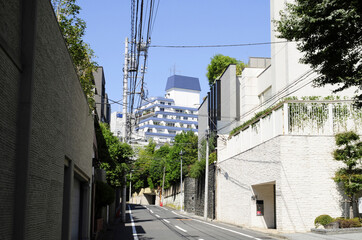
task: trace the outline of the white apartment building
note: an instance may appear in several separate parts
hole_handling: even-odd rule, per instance
[[[139,110],[136,111],[135,115],[138,120],[138,124],[135,130],[134,136],[135,139],[140,138],[147,141],[151,138],[157,143],[160,144],[172,141],[177,134],[183,131],[194,131],[197,135],[198,123],[198,109],[201,89],[198,78],[176,75],[174,75],[168,78],[165,91],[166,91],[165,97],[153,97],[144,101]]]
[[[334,134],[352,129],[362,135],[362,121],[361,112],[354,108],[350,99],[353,95],[354,89],[334,94],[332,85],[321,88],[313,88],[312,81],[318,75],[308,67],[297,62],[302,55],[296,50],[295,43],[284,43],[282,44],[273,44],[271,48],[271,59],[250,58],[249,68],[244,69],[241,76],[236,76],[236,65],[230,65],[220,78],[215,100],[211,108],[217,123],[216,129],[218,136],[217,148],[218,156],[216,180],[216,216],[217,220],[238,225],[261,228],[274,228],[280,231],[309,231],[314,225],[314,219],[321,214],[328,214],[334,217],[344,216],[343,190],[331,179],[341,163],[334,160],[331,153],[336,148]],[[279,12],[284,6],[284,0],[271,0],[271,20],[279,19]],[[210,108],[205,100],[198,111],[204,113]],[[199,123],[201,133],[205,131],[206,123]],[[280,41],[272,30],[271,41]],[[317,101],[313,96],[320,96]],[[240,125],[239,129],[233,130]]]

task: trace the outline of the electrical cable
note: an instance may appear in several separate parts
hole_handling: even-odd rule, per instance
[[[231,47],[242,47],[247,46],[266,45],[283,43],[296,42],[294,41],[276,41],[274,42],[267,42],[253,43],[249,43],[231,44],[224,44],[206,45],[151,45],[148,47],[159,48],[212,48]]]

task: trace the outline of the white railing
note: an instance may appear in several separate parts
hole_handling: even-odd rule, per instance
[[[244,127],[240,132],[234,135],[227,140],[228,148],[231,152],[238,151],[244,151],[264,142],[278,135],[333,135],[340,132],[354,131],[362,135],[362,110],[353,106],[353,102],[345,100],[331,101],[304,101],[290,100],[281,104],[249,125]]]

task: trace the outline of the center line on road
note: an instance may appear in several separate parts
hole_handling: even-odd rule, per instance
[[[130,217],[132,228],[132,229],[134,240],[138,240],[138,237],[137,232],[135,226],[134,219],[133,221],[132,213],[130,205],[128,205]]]
[[[159,218],[160,218],[160,216],[156,214],[154,215]]]
[[[165,219],[163,219],[166,223],[170,223],[171,222]]]
[[[152,212],[154,211],[150,210],[151,213],[154,213]]]
[[[187,230],[183,229],[180,227],[176,225],[175,226],[175,227],[184,232],[187,232]]]

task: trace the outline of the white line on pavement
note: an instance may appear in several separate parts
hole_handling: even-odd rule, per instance
[[[154,213],[152,212],[154,211],[150,210],[151,213]]]
[[[261,240],[258,238],[254,237],[250,235],[249,235],[236,231],[222,227],[209,223],[195,219],[192,220],[203,223],[214,227],[217,228],[227,231],[240,235],[251,238],[257,240]]]
[[[209,223],[195,219],[192,219],[192,220],[206,224],[214,227],[217,228],[227,231],[232,232],[236,234],[244,236],[250,238],[257,240],[261,240],[261,239],[254,237],[253,236],[242,233],[229,229],[222,227]],[[171,212],[174,213],[176,215],[184,217],[184,216],[177,213],[173,211]]]
[[[134,240],[138,240],[138,236],[136,231],[135,224],[133,220],[132,213],[130,205],[128,205],[129,209],[129,212],[131,221],[132,229]]]
[[[160,216],[156,214],[154,215],[159,218],[160,218]]]
[[[170,223],[171,222],[165,219],[163,219],[166,223]]]
[[[175,226],[175,227],[184,232],[187,232],[187,230],[183,229],[180,227],[176,225]]]

